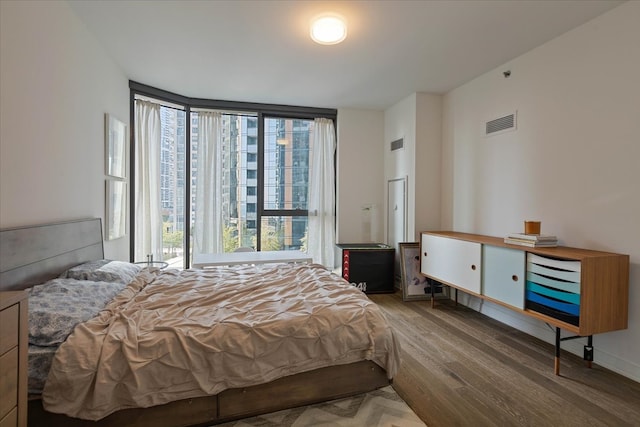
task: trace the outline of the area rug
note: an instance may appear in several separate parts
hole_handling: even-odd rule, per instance
[[[399,396],[391,386],[383,388],[367,393],[298,408],[290,409],[222,424],[215,427],[316,427],[320,426],[361,427],[422,427],[426,426]]]

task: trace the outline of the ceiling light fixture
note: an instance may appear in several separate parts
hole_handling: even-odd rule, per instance
[[[317,43],[325,45],[331,45],[340,43],[347,37],[347,28],[346,21],[342,16],[332,13],[326,13],[316,17],[312,20],[310,34],[311,38]]]

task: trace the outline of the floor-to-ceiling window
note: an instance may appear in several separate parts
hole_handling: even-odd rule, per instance
[[[308,224],[309,170],[313,140],[314,117],[325,117],[335,119],[335,110],[315,109],[197,100],[176,96],[132,82],[132,105],[137,96],[160,103],[161,152],[160,161],[160,202],[162,209],[163,258],[173,266],[188,267],[195,247],[198,247],[195,219],[198,213],[197,201],[204,189],[216,181],[215,199],[206,199],[208,204],[215,203],[222,221],[220,237],[221,251],[230,252],[240,247],[250,247],[256,250],[306,250]],[[202,116],[208,112],[216,112],[216,141],[219,146],[218,175],[214,178],[198,170],[210,166],[202,153],[215,145],[205,146],[207,139],[202,137]],[[132,183],[132,193],[136,192],[136,184]]]

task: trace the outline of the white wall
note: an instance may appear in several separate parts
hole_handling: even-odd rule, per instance
[[[442,96],[424,93],[414,93],[385,111],[385,129],[384,151],[385,171],[385,190],[386,192],[386,181],[407,177],[407,241],[418,241],[419,232],[426,230],[434,230],[440,227],[442,119]],[[404,142],[404,149],[390,151],[390,142],[401,138]]]
[[[108,112],[129,124],[129,101],[128,80],[74,14],[66,2],[50,1],[4,2],[0,3],[0,213],[0,228],[91,217],[104,217],[105,206],[104,143],[104,114]],[[105,243],[105,254],[108,258],[128,260],[128,237]]]
[[[448,93],[444,99],[443,126],[443,164],[442,226],[453,230],[500,236],[523,229],[523,219],[542,220],[542,233],[556,234],[564,245],[630,254],[631,264],[629,318],[629,329],[599,335],[594,338],[596,363],[640,381],[640,166],[640,2],[629,2]],[[485,302],[481,311],[551,342],[553,334],[541,323]],[[483,122],[516,110],[518,115],[517,131],[486,138],[482,136]],[[581,355],[583,342],[571,341],[562,345]],[[479,301],[470,299],[469,304],[477,309]],[[511,77],[504,78],[503,70],[511,70]]]
[[[441,170],[442,148],[442,96],[424,93],[417,93],[416,98],[416,122],[415,185],[415,210],[416,214],[414,235],[415,241],[419,241],[419,235],[422,231],[439,229],[441,221]]]
[[[384,194],[381,190],[385,185],[384,177],[383,142],[384,123],[382,111],[351,109],[339,109],[337,129],[338,138],[337,147],[337,239],[337,243],[358,243],[379,242],[383,240],[384,213],[386,208]],[[374,206],[376,212],[366,211],[362,207]],[[367,214],[370,216],[370,227],[364,225]]]
[[[412,241],[415,234],[415,208],[416,204],[415,189],[416,121],[416,98],[417,94],[414,93],[396,104],[384,112],[384,161],[385,179],[384,186],[380,189],[386,193],[387,181],[406,178],[406,192],[407,196],[406,217],[406,241]],[[403,148],[394,151],[390,151],[390,143],[399,139],[403,139]],[[386,224],[387,218],[385,205],[385,233],[388,228]],[[396,255],[396,264],[399,259]]]

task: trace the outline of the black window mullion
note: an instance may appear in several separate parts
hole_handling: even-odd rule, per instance
[[[262,215],[265,216],[308,216],[308,210],[294,209],[262,209]]]
[[[258,112],[258,159],[257,186],[256,233],[256,250],[261,251],[261,235],[262,223],[261,218],[264,211],[264,153],[265,149],[264,134],[265,134],[264,127],[264,115],[262,112]]]
[[[191,170],[191,149],[192,145],[191,138],[191,110],[189,105],[185,105],[185,110],[185,181],[185,186],[184,193],[185,197],[184,206],[184,219],[183,242],[183,267],[187,270],[190,266],[190,243],[191,221],[191,185],[192,181]]]
[[[130,250],[129,258],[130,262],[135,262],[135,234],[136,230],[135,223],[135,209],[136,195],[135,176],[136,172],[135,163],[136,144],[135,131],[136,127],[135,98],[135,93],[132,89],[130,92],[130,121],[131,125],[129,128],[129,158],[131,159],[129,163],[130,170],[129,171],[129,186],[130,190],[129,195],[129,252]]]

